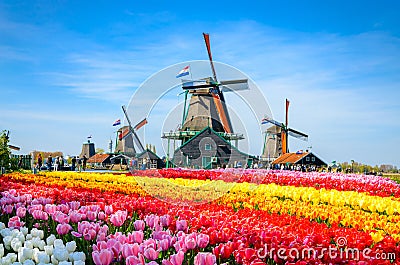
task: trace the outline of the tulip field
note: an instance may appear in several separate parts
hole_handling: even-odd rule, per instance
[[[0,264],[87,264],[106,265],[110,264],[189,265],[239,264],[248,265],[277,264],[400,264],[400,185],[393,181],[382,177],[351,174],[283,171],[254,169],[197,170],[181,169],[140,170],[127,174],[72,172],[41,172],[37,174],[9,173],[0,176]]]

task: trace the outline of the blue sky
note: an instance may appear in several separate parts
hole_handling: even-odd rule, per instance
[[[115,127],[110,126],[118,118],[123,118],[120,105],[127,105],[135,91],[147,78],[163,68],[185,61],[207,59],[201,32],[210,32],[214,60],[237,67],[251,78],[264,93],[275,120],[284,120],[284,98],[291,100],[289,118],[290,126],[309,134],[309,143],[290,140],[291,150],[304,149],[311,145],[312,151],[328,162],[353,160],[370,164],[393,164],[399,166],[400,126],[400,19],[398,15],[400,3],[395,1],[258,1],[248,4],[231,1],[189,1],[183,2],[159,1],[0,1],[0,129],[11,130],[11,143],[20,146],[23,154],[33,150],[62,151],[67,155],[79,155],[82,143],[91,134],[97,147],[107,149],[107,141],[114,136]],[[145,139],[161,151],[160,131]],[[256,156],[261,150],[261,144],[249,148]]]

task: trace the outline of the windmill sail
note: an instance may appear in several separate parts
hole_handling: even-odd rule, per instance
[[[298,139],[300,139],[304,141],[308,141],[308,135],[305,134],[290,128],[289,127],[288,132],[289,135]]]

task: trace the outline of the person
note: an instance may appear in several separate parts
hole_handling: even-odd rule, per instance
[[[58,171],[59,165],[59,157],[56,157],[54,163],[54,171]]]
[[[76,158],[74,155],[71,160],[71,171],[75,171],[76,163]]]
[[[50,154],[47,159],[46,165],[47,163],[47,168],[50,172],[52,169],[52,157]]]
[[[82,168],[82,159],[78,157],[77,159],[78,167],[78,171],[81,172]]]
[[[64,166],[64,161],[63,156],[60,156],[59,159],[59,170],[62,171]]]
[[[43,159],[42,154],[39,154],[38,157],[38,165],[37,166],[39,170],[39,172],[42,167],[43,163]]]
[[[83,170],[85,171],[86,170],[87,158],[85,154],[83,157]]]

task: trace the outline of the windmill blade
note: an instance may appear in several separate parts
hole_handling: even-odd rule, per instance
[[[228,92],[245,90],[249,90],[248,81],[248,79],[239,79],[237,80],[233,80],[221,81],[221,83],[220,83],[222,87],[221,90],[223,92]]]
[[[265,124],[270,123],[274,125],[283,129],[284,129],[284,125],[283,124],[268,117],[267,117],[263,119],[262,120],[262,124]]]
[[[303,133],[290,128],[288,130],[288,134],[293,137],[300,139],[304,141],[308,141],[308,135],[307,135]]]
[[[208,54],[211,67],[215,83],[216,81],[217,83],[217,78],[216,73],[213,62],[212,55],[211,51],[210,44],[209,34],[207,33],[203,33],[203,35],[207,49]]]
[[[138,123],[137,123],[133,129],[136,130],[140,129],[142,127],[148,123],[147,118],[145,118],[142,120]]]
[[[124,105],[123,104],[122,109],[127,120],[130,128],[132,128],[131,122],[129,118],[126,110],[126,106]]]
[[[226,114],[227,113],[218,94],[214,93],[212,93],[213,98],[215,106],[216,106],[219,117],[224,129],[226,133],[232,133],[231,125]]]
[[[8,147],[13,150],[20,151],[20,147],[19,147],[9,144]]]
[[[132,130],[133,136],[133,138],[135,143],[138,147],[140,152],[143,152],[144,150],[144,148],[138,136],[134,130]]]

